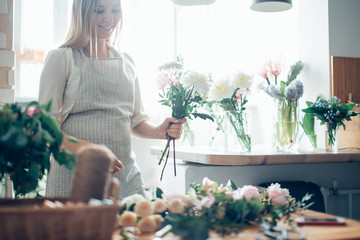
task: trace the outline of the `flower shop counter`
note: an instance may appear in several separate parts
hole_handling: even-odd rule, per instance
[[[297,229],[305,234],[307,240],[313,240],[324,239],[328,240],[351,239],[360,239],[360,222],[355,220],[345,219],[346,225],[344,226],[306,226],[298,227]],[[233,235],[224,238],[212,232],[210,234],[211,239],[217,240],[226,239],[239,240],[244,239],[249,240],[256,239],[255,233],[260,230],[261,230],[260,226],[252,225],[245,229],[241,232],[235,236]],[[336,216],[322,213],[310,210],[305,210],[300,212],[293,215],[292,218],[300,217],[313,218],[336,218]],[[170,233],[161,239],[166,240],[180,240],[181,238]],[[120,234],[120,230],[116,230],[114,234],[112,240],[123,240]],[[145,234],[136,239],[158,239],[154,238],[154,234]],[[279,226],[289,228],[289,227],[280,223]]]

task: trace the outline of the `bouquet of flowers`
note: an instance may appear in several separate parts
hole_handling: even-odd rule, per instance
[[[338,126],[343,126],[344,130],[346,129],[344,122],[344,120],[351,121],[351,117],[358,115],[359,113],[352,112],[352,110],[355,106],[355,103],[347,104],[348,105],[340,104],[341,100],[335,96],[330,98],[327,100],[322,97],[318,97],[315,102],[306,101],[308,108],[302,109],[305,114],[303,124],[304,130],[306,128],[305,133],[309,136],[314,133],[314,119],[315,117],[320,120],[320,124],[322,125],[326,124],[328,135],[328,145],[332,147],[335,143],[335,138]]]
[[[160,73],[158,81],[163,83],[162,93],[159,94],[162,99],[159,102],[163,105],[170,107],[172,110],[172,117],[179,119],[186,118],[192,119],[192,117],[197,118],[214,120],[211,116],[207,114],[197,112],[197,108],[206,102],[205,99],[208,91],[210,87],[210,83],[207,77],[204,75],[194,71],[187,71],[183,69],[183,59],[179,56],[176,62],[167,63],[160,67],[159,68]],[[176,166],[175,161],[175,139],[168,136],[168,140],[164,150],[159,159],[159,165],[161,164],[166,154],[166,160],[161,175],[161,180],[168,160],[170,149],[170,143],[173,142],[173,151],[174,167]],[[176,167],[174,170],[176,176]]]
[[[238,71],[230,77],[223,78],[219,80],[213,82],[209,91],[209,99],[208,104],[211,112],[213,105],[220,107],[223,111],[224,110],[229,120],[232,127],[235,131],[236,136],[243,150],[247,152],[251,152],[251,135],[247,132],[245,124],[246,118],[244,113],[246,109],[245,105],[248,101],[246,97],[250,92],[250,88],[253,82],[251,76],[244,73],[240,71]],[[220,119],[220,123],[222,123],[224,119]],[[219,130],[221,127],[219,123]]]
[[[72,169],[75,165],[75,156],[67,150],[62,149],[61,144],[64,137],[55,118],[50,115],[51,101],[43,106],[36,102],[30,102],[24,110],[17,104],[7,104],[0,109],[0,179],[9,176],[13,183],[16,196],[24,195],[33,191],[37,188],[39,182],[50,168],[50,155],[52,154],[60,165],[65,165],[68,169]],[[68,137],[69,140],[76,142],[75,139]]]
[[[241,188],[237,188],[235,184],[230,180],[226,186],[221,185],[205,177],[201,184],[191,184],[189,191],[185,194],[173,194],[167,195],[157,188],[157,198],[152,201],[147,200],[139,195],[134,195],[124,199],[122,202],[122,209],[119,214],[118,218],[118,222],[121,227],[135,227],[142,232],[153,232],[157,230],[162,226],[171,226],[171,231],[175,234],[193,240],[204,240],[209,238],[209,230],[212,230],[223,236],[233,233],[237,233],[252,224],[265,224],[270,228],[276,226],[282,217],[286,223],[291,224],[290,214],[296,211],[296,207],[308,208],[312,203],[308,204],[304,203],[311,198],[311,195],[305,195],[302,200],[295,203],[295,199],[291,197],[288,190],[281,187],[278,183],[272,184],[267,188],[260,191],[257,187],[250,185],[246,185]]]
[[[290,67],[286,81],[278,81],[278,76],[281,74],[282,68],[280,63],[268,63],[262,68],[259,74],[265,79],[267,84],[264,90],[267,94],[275,99],[277,110],[275,117],[275,143],[279,151],[280,150],[286,151],[294,145],[298,132],[298,99],[303,96],[304,89],[303,84],[297,77],[304,67],[304,65],[300,60]]]

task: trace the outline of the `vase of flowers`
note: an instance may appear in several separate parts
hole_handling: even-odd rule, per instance
[[[225,124],[224,129],[226,148],[230,150],[234,150],[242,152],[251,152],[251,139],[249,115],[246,110],[245,105],[248,101],[246,96],[250,93],[250,89],[253,82],[251,76],[240,71],[238,71],[230,77],[225,77],[214,81],[211,86],[209,92],[209,99],[208,104],[210,104],[212,109],[215,107],[221,111],[223,111],[223,117],[215,117],[215,119],[220,119],[221,124]],[[239,145],[239,149],[234,149],[233,147],[229,147],[229,143],[231,146],[231,141],[229,138],[231,135],[235,137]],[[216,115],[218,111],[214,111],[213,114]]]
[[[23,196],[37,189],[39,183],[50,168],[50,155],[53,155],[57,162],[61,165],[65,165],[68,169],[72,169],[75,165],[75,155],[68,151],[62,148],[61,144],[64,137],[55,118],[50,115],[51,101],[43,106],[36,102],[31,102],[23,109],[19,104],[7,104],[0,108],[0,180],[5,181],[8,191],[10,186],[9,179],[13,182],[15,197]],[[68,137],[69,140],[76,142],[75,139]]]
[[[299,113],[298,100],[303,94],[304,90],[303,83],[296,78],[303,68],[305,66],[300,60],[290,67],[286,81],[278,81],[278,77],[281,72],[281,64],[277,63],[269,63],[261,70],[260,74],[266,81],[267,85],[263,88],[266,93],[274,99],[274,104],[275,108],[273,113],[274,133],[274,144],[276,151],[283,152],[291,152],[297,148],[299,127]]]
[[[339,126],[343,126],[345,131],[345,125],[343,121],[351,121],[351,117],[358,115],[360,113],[351,112],[355,105],[354,103],[345,105],[346,104],[340,104],[341,100],[335,96],[328,99],[328,100],[322,97],[317,97],[315,102],[306,101],[308,108],[301,110],[311,118],[316,118],[320,120],[320,125],[325,125],[326,129],[327,141],[327,151],[334,152],[338,152],[338,132]],[[306,127],[311,129],[311,126],[306,126]]]

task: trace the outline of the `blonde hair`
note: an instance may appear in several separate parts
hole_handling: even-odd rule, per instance
[[[73,49],[79,49],[84,47],[88,45],[92,48],[93,44],[97,45],[97,34],[95,30],[95,37],[92,33],[92,28],[91,13],[92,15],[96,6],[97,6],[98,0],[74,0],[73,2],[72,15],[70,27],[68,32],[64,43],[59,47],[69,47]],[[122,17],[122,12],[120,12],[121,17],[118,25],[114,31],[112,35],[112,39],[111,43],[109,38],[105,42],[113,47],[117,41],[122,25],[123,20]]]

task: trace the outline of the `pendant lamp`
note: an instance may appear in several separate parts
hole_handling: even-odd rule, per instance
[[[264,12],[275,12],[284,11],[290,9],[292,6],[292,0],[252,0],[252,2],[250,8],[251,9],[255,11]]]
[[[178,5],[185,6],[204,5],[208,5],[213,3],[217,0],[171,0],[173,3]]]

